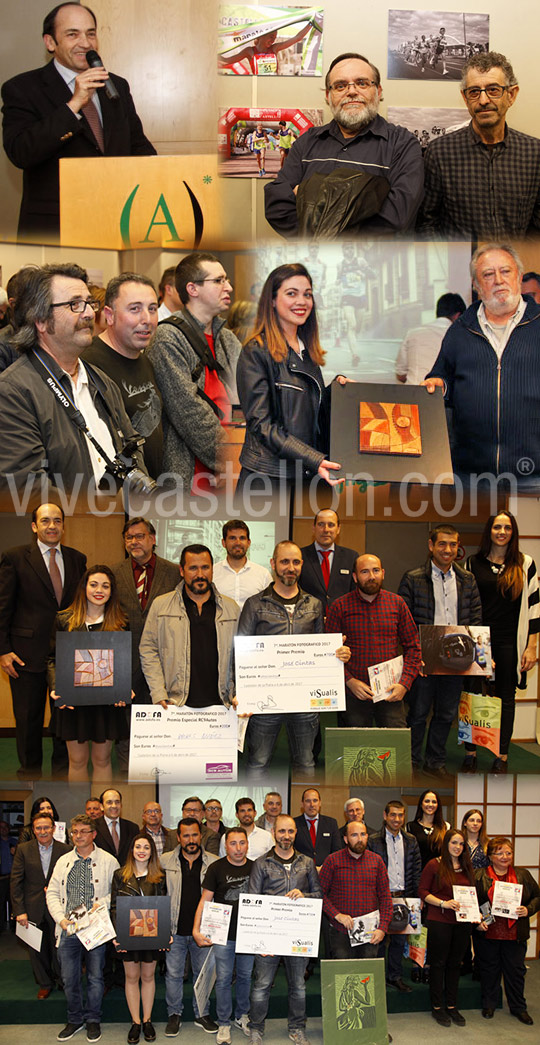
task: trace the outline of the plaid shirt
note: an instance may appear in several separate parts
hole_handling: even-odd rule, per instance
[[[94,899],[94,889],[92,871],[92,856],[85,858],[77,854],[77,859],[68,874],[66,886],[67,896],[67,906],[66,915],[81,904],[84,904],[89,911],[93,905]]]
[[[418,224],[420,232],[455,237],[500,239],[528,235],[540,229],[540,140],[506,126],[504,140],[492,147],[484,145],[472,128],[472,123],[431,142],[425,151],[425,193]]]
[[[399,656],[399,644],[403,650],[404,663],[400,683],[408,690],[418,674],[421,662],[420,646],[418,632],[412,616],[403,598],[382,588],[373,601],[368,603],[357,591],[351,592],[335,601],[329,608],[326,623],[326,632],[331,633],[343,633],[346,637],[346,643],[351,649],[351,658],[345,666],[345,679],[355,678],[369,685],[368,667]]]
[[[340,923],[335,921],[336,915],[340,913],[356,917],[378,910],[380,914],[380,929],[385,932],[392,918],[393,906],[389,887],[387,870],[381,857],[366,849],[357,860],[346,848],[335,852],[326,858],[319,872],[319,878],[323,891],[323,911],[332,921],[332,926],[345,934],[347,929]]]

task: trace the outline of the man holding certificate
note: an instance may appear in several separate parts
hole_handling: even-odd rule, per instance
[[[322,892],[314,862],[311,858],[297,852],[294,847],[296,835],[296,825],[293,818],[283,813],[275,819],[275,846],[270,852],[255,861],[249,883],[249,894],[286,896],[293,900],[304,898],[321,898]],[[261,1045],[269,1002],[269,998],[276,971],[281,959],[279,955],[257,954],[255,966],[255,982],[251,993],[250,1018],[249,1028],[251,1045]],[[305,1033],[306,1017],[304,976],[307,962],[305,957],[285,955],[283,959],[288,985],[288,1036],[297,1045],[310,1045]]]
[[[237,635],[255,635],[267,636],[320,634],[324,632],[324,610],[321,602],[301,589],[299,583],[303,562],[300,548],[291,541],[281,541],[276,546],[271,562],[274,580],[263,592],[248,599],[244,605],[239,619]],[[282,724],[286,725],[291,759],[294,768],[304,771],[312,771],[315,764],[313,749],[319,726],[318,712],[297,712],[293,714],[283,713],[256,714],[251,716],[247,733],[248,757],[248,769],[262,774],[270,764],[273,752]],[[345,662],[350,658],[350,650],[345,645],[336,650],[336,657]]]
[[[236,966],[235,1007],[235,1025],[248,1034],[248,1017],[251,977],[254,960],[253,954],[236,954],[236,936],[239,893],[247,892],[253,861],[247,858],[248,841],[246,829],[241,826],[228,828],[224,834],[226,856],[209,866],[204,879],[200,902],[196,910],[193,928],[193,938],[200,948],[207,947],[213,944],[216,968],[216,982],[215,987],[217,1016],[219,1027],[216,1040],[217,1045],[229,1045],[231,1037],[232,994],[231,990],[233,971]]]

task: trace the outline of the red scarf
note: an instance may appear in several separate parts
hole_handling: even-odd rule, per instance
[[[493,883],[488,891],[488,895],[491,905],[493,901],[494,885],[496,881],[502,881],[517,885],[517,878],[515,870],[513,866],[510,866],[504,876],[498,876],[490,863],[487,869],[487,875],[491,878]],[[508,923],[510,929],[516,923],[516,920],[508,918]]]

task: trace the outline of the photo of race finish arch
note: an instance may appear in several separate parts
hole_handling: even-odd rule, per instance
[[[460,80],[462,67],[470,56],[489,50],[489,15],[480,13],[390,10],[388,36],[388,79]]]
[[[218,157],[219,173],[223,176],[250,178],[272,178],[277,176],[295,140],[310,127],[323,125],[323,109],[257,109],[236,107],[220,111],[218,134]]]
[[[322,76],[322,49],[323,11],[321,7],[276,7],[264,5],[220,5],[219,20],[218,70],[222,75],[291,76]]]

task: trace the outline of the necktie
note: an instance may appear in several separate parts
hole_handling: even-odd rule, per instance
[[[91,129],[100,151],[104,154],[104,143],[103,130],[97,109],[92,99],[90,100],[82,107],[81,111],[84,115]]]
[[[330,577],[330,572],[329,559],[330,551],[326,550],[321,552],[322,557],[321,566],[322,573],[325,586],[326,590],[328,589]]]
[[[114,845],[117,855],[119,851],[119,837],[117,828],[116,821],[112,821],[110,830]]]
[[[309,829],[312,845],[315,850],[316,844],[316,839],[317,835],[316,826],[316,819],[310,819],[309,822]]]
[[[49,572],[55,595],[58,605],[61,606],[63,587],[60,571],[56,559],[56,548],[51,548],[49,552]]]
[[[146,566],[143,566],[136,585],[136,592],[142,609],[144,610],[147,599],[146,587],[147,579],[147,573]]]

